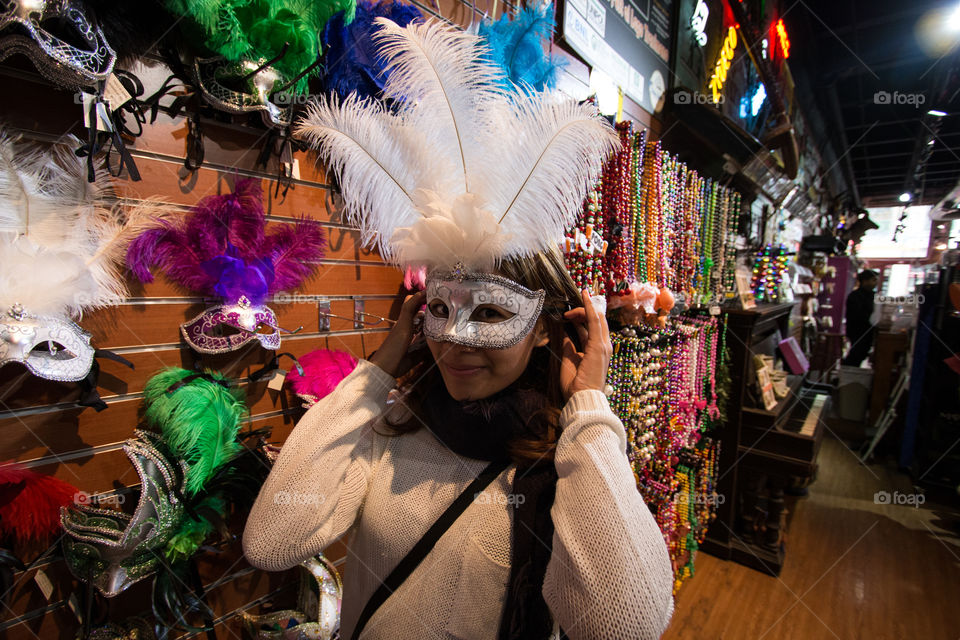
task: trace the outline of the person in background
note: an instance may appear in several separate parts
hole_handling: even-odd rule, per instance
[[[874,271],[868,269],[861,272],[858,276],[858,286],[848,296],[846,300],[846,335],[851,344],[848,354],[842,361],[843,365],[859,367],[868,354],[873,344],[874,336],[874,327],[871,323],[871,319],[874,309],[874,302],[875,288],[878,282],[878,274]]]

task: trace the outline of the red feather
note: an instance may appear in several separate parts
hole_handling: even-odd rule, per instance
[[[79,491],[76,487],[55,477],[39,474],[13,461],[0,465],[0,534],[4,537],[10,536],[18,545],[27,544],[33,541],[49,541],[60,529],[60,507],[72,504]]]

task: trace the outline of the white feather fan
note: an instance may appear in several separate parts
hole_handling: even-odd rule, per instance
[[[488,271],[504,258],[531,255],[561,241],[564,230],[576,220],[588,187],[596,181],[606,156],[618,147],[618,139],[612,127],[592,107],[554,96],[504,92],[500,68],[484,60],[485,44],[474,35],[438,22],[413,23],[403,28],[384,18],[377,18],[381,28],[374,36],[387,63],[384,95],[400,106],[394,112],[352,96],[341,102],[332,97],[312,103],[294,133],[318,149],[322,158],[339,177],[349,220],[361,227],[363,240],[376,245],[384,258],[401,266],[453,267],[459,260],[470,270]]]
[[[79,315],[84,310],[116,304],[128,294],[121,266],[126,246],[139,233],[170,215],[172,209],[168,204],[155,201],[129,208],[107,201],[112,195],[112,187],[102,174],[95,183],[88,183],[85,160],[72,153],[78,142],[73,136],[49,147],[34,146],[0,133],[0,292],[0,314],[19,303],[27,313],[38,315]]]

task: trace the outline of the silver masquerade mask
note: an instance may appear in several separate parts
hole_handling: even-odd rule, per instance
[[[532,291],[505,277],[484,273],[466,273],[460,268],[447,272],[431,272],[426,279],[426,310],[423,327],[425,336],[434,341],[445,341],[472,347],[490,349],[503,349],[517,344],[533,329],[541,311],[545,294],[543,290]]]
[[[78,0],[0,0],[0,60],[16,52],[27,55],[42,74],[54,83],[73,89],[92,86],[107,79],[113,70],[116,54],[106,41],[102,32],[88,14],[85,6]],[[66,31],[59,34],[50,33],[45,27],[57,23]],[[80,42],[81,46],[75,46],[70,42]]]
[[[61,509],[61,523],[66,534],[63,540],[64,556],[71,571],[78,579],[91,582],[106,598],[115,596],[136,582],[153,574],[163,555],[163,549],[181,521],[185,509],[176,496],[183,481],[183,462],[180,469],[173,466],[157,447],[164,447],[157,435],[136,429],[136,439],[128,440],[122,447],[141,479],[141,494],[133,515],[116,510],[99,508],[86,504]]]
[[[0,320],[0,367],[12,361],[22,363],[34,375],[47,379],[59,381],[78,381],[86,377],[92,365],[95,350],[90,344],[91,336],[72,321],[60,316],[39,316],[26,313],[20,305],[14,305]],[[46,351],[37,348],[46,345]]]
[[[230,305],[219,305],[208,309],[191,320],[181,325],[181,332],[185,340],[192,348],[201,353],[224,353],[235,350],[254,340],[258,340],[265,349],[277,350],[281,343],[280,331],[275,314],[270,308],[264,305],[253,305],[245,296],[241,296],[237,303]],[[268,333],[261,333],[257,330],[263,327],[273,329]],[[235,333],[223,335],[224,328],[233,329]]]

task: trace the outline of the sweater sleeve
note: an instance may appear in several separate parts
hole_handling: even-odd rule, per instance
[[[245,556],[252,565],[265,570],[278,571],[292,567],[318,553],[346,532],[355,521],[363,502],[371,469],[383,451],[382,438],[374,432],[373,425],[385,411],[388,392],[397,384],[394,378],[372,363],[361,358],[352,372],[343,379],[333,391],[309,409],[286,440],[272,469],[251,509],[243,534],[242,544]]]
[[[673,574],[666,544],[657,524],[638,491],[626,454],[626,434],[623,426],[601,391],[587,390],[573,394],[562,411],[559,421],[563,429],[557,445],[555,460],[558,476],[555,498],[551,513],[554,524],[553,549],[544,580],[543,595],[560,627],[573,640],[628,638],[634,640],[659,638],[667,627],[673,612]]]

